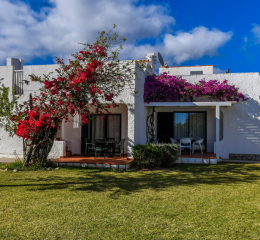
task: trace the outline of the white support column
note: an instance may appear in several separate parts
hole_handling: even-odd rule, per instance
[[[217,160],[219,163],[219,137],[220,121],[220,107],[218,104],[216,107],[216,154]]]

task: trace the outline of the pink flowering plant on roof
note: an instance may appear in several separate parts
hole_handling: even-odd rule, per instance
[[[146,103],[153,102],[190,102],[194,100],[194,97],[199,97],[206,96],[216,101],[239,101],[240,98],[244,101],[248,99],[242,94],[238,91],[239,89],[233,85],[229,85],[227,79],[222,82],[216,80],[212,80],[208,81],[202,80],[195,84],[190,83],[180,77],[172,76],[166,74],[168,73],[164,73],[159,76],[153,75],[147,76],[144,87],[144,100]]]

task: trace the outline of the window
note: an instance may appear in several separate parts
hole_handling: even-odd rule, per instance
[[[190,71],[190,75],[192,75],[203,74],[203,71]]]

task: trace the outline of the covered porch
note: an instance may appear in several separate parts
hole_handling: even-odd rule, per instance
[[[63,148],[66,148],[61,155],[55,157],[55,159],[67,157],[73,157],[77,158],[80,156],[84,156],[86,148],[86,142],[90,143],[94,143],[98,139],[105,139],[104,140],[108,139],[116,144],[120,143],[123,139],[123,149],[121,152],[125,154],[126,158],[131,156],[130,146],[133,140],[134,133],[128,130],[133,128],[131,127],[133,126],[128,124],[130,115],[128,111],[128,105],[120,103],[119,107],[111,109],[111,114],[104,117],[100,115],[96,114],[91,121],[87,124],[83,124],[80,120],[79,116],[69,116],[69,122],[63,122],[61,128],[57,134],[55,138],[59,141],[64,142]],[[115,158],[119,157],[118,149],[115,156]],[[89,153],[94,153],[92,149]]]
[[[190,155],[190,152],[182,152],[178,161],[180,163],[209,163],[214,164],[221,160],[220,142],[223,138],[223,114],[221,109],[230,107],[237,102],[229,101],[225,102],[153,102],[144,105],[148,110],[149,114],[154,110],[155,122],[155,131],[156,141],[163,142],[170,142],[170,137],[178,140],[182,138],[190,138],[194,141],[201,139],[205,139],[202,145],[203,154],[200,153],[201,148],[197,148],[194,154]]]

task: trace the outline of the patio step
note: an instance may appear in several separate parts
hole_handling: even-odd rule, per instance
[[[256,163],[260,163],[260,161],[255,161],[241,160],[223,160],[220,162],[227,163],[248,163],[252,164]]]
[[[68,146],[66,146],[66,157],[71,157],[72,155],[72,151],[70,150],[68,150]]]
[[[66,151],[66,157],[71,157],[72,156],[72,152],[70,151]]]
[[[126,170],[130,168],[132,166],[132,162],[127,164],[111,164],[93,163],[85,163],[67,162],[57,162],[55,163],[59,166],[72,166],[76,167],[91,168],[104,168],[109,169],[107,168],[113,169],[117,169]]]

